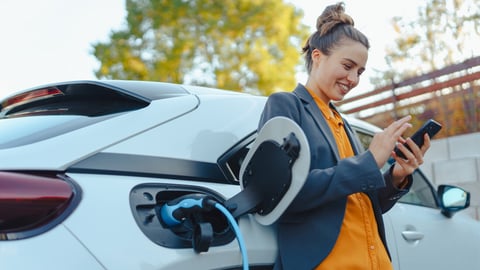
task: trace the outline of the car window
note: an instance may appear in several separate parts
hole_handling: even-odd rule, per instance
[[[254,131],[238,142],[234,146],[229,149],[219,158],[217,162],[223,173],[231,184],[239,184],[240,174],[240,169],[244,159],[251,147],[257,135],[255,131]]]
[[[412,175],[413,179],[413,182],[409,192],[400,199],[399,202],[411,204],[428,207],[437,208],[437,202],[433,188],[426,178],[420,170],[416,170]],[[373,139],[373,134],[355,127],[353,128],[356,130],[357,136],[366,150]],[[382,169],[382,172],[384,172],[390,168],[390,165],[393,160],[387,163]]]
[[[140,96],[136,93],[126,94],[127,90],[119,89],[101,83],[97,84],[89,83],[73,83],[27,90],[0,101],[0,144],[0,149],[15,147],[33,143],[66,133],[104,120],[121,114],[125,112],[140,109],[149,105],[149,98],[154,95]],[[173,97],[173,91],[166,90],[163,98]],[[185,90],[180,90],[176,95],[185,95]]]
[[[405,195],[399,200],[400,202],[418,205],[428,207],[437,208],[437,203],[435,195],[432,187],[421,171],[418,170],[413,173],[413,182],[409,192]]]
[[[356,131],[357,136],[359,139],[364,148],[364,149],[368,149],[369,146],[373,138],[373,134],[368,133],[358,129],[354,128]]]
[[[111,115],[95,117],[91,117],[72,115],[46,115],[40,116],[21,117],[1,119],[0,122],[0,144],[0,149],[16,147],[36,142],[57,136],[68,132],[77,129],[99,122],[112,117]]]

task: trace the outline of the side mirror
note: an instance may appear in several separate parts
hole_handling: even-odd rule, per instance
[[[470,204],[470,193],[458,187],[449,185],[440,185],[437,192],[441,209],[443,214],[447,217],[451,217],[457,212],[464,209],[468,208]]]

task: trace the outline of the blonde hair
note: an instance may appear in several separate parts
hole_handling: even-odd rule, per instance
[[[357,29],[354,26],[354,21],[351,16],[345,13],[344,2],[340,2],[336,4],[327,6],[321,15],[317,19],[316,27],[317,31],[310,35],[301,52],[305,54],[306,67],[309,74],[311,72],[312,64],[311,54],[314,49],[319,49],[324,55],[330,55],[332,50],[341,43],[344,39],[348,39],[359,42],[369,49],[370,45],[367,37]]]

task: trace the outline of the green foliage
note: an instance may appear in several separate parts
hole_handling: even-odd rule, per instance
[[[108,42],[99,42],[93,45],[93,55],[102,63],[96,73],[97,78],[120,79],[151,80],[178,83],[189,83],[235,90],[268,94],[275,91],[292,89],[295,85],[295,69],[300,64],[301,54],[301,47],[308,36],[308,27],[301,23],[303,12],[280,0],[126,0],[127,13],[125,29],[112,32]]]

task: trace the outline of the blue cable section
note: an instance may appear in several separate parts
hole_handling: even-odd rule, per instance
[[[248,256],[244,241],[241,232],[237,223],[235,219],[227,209],[222,205],[218,203],[215,203],[215,208],[216,208],[222,212],[227,218],[234,231],[236,235],[242,256],[242,258],[243,270],[248,270],[249,268],[248,260]]]

